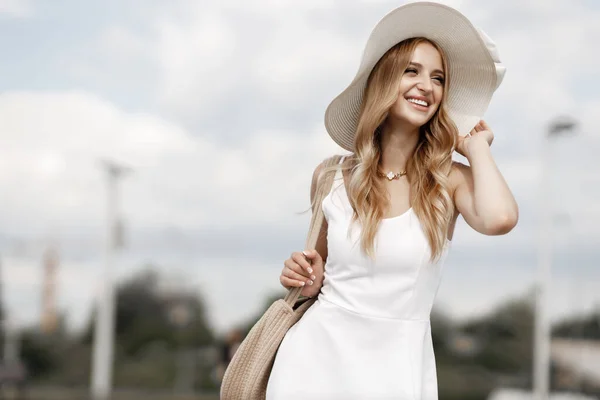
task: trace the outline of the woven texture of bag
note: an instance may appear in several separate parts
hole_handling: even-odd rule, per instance
[[[220,392],[222,400],[263,400],[266,396],[266,388],[275,357],[280,344],[288,330],[297,322],[316,300],[315,298],[298,301],[302,288],[294,288],[289,290],[285,298],[275,301],[252,328],[235,353],[224,375]],[[306,243],[306,249],[314,249],[324,220],[321,204],[323,199],[331,189],[334,176],[334,170],[319,176],[315,196],[315,206]],[[325,168],[329,167],[340,162],[341,156],[334,156],[327,159],[324,163]]]

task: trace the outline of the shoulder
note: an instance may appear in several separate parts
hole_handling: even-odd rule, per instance
[[[466,174],[470,174],[471,170],[470,166],[458,161],[453,160],[452,163],[450,173],[450,179],[457,179]]]
[[[314,194],[316,190],[317,184],[321,176],[324,172],[329,171],[335,168],[343,159],[348,158],[349,154],[339,155],[341,154],[336,154],[325,159],[318,164],[315,168],[312,176],[311,189],[311,199]]]
[[[316,166],[313,173],[313,184],[315,184],[321,174],[322,173],[330,169],[334,168],[338,165],[344,160],[351,156],[350,154],[346,154],[340,155],[341,154],[336,154],[325,159]]]
[[[312,184],[315,185],[320,175],[324,170],[326,166],[327,162],[327,159],[326,159],[322,161],[315,167],[315,168],[312,175]]]

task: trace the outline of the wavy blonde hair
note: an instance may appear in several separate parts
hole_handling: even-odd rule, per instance
[[[418,142],[413,154],[407,164],[406,169],[411,189],[411,202],[413,210],[419,219],[431,250],[431,261],[439,260],[446,243],[448,230],[454,211],[454,207],[450,192],[449,175],[452,165],[452,155],[456,145],[457,128],[448,115],[446,108],[446,102],[449,83],[447,60],[441,48],[436,44],[425,38],[412,38],[400,42],[388,51],[378,62],[369,76],[364,94],[354,141],[354,154],[346,158],[342,166],[337,168],[351,171],[347,189],[348,197],[354,211],[352,221],[358,221],[362,227],[361,236],[361,247],[366,254],[373,258],[375,253],[375,237],[380,223],[389,204],[388,194],[380,178],[376,174],[382,157],[381,142],[381,128],[386,119],[391,108],[398,101],[400,81],[411,60],[415,48],[421,43],[426,42],[432,44],[440,53],[446,77],[440,106],[428,123],[421,127]]]

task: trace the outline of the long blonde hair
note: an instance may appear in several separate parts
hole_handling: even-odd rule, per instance
[[[351,170],[350,178],[347,189],[348,197],[354,211],[352,221],[358,221],[362,227],[361,236],[361,247],[366,254],[373,258],[375,253],[375,236],[380,223],[389,204],[389,199],[384,185],[376,175],[382,155],[381,146],[381,126],[385,121],[391,108],[398,99],[400,80],[411,60],[412,55],[418,44],[425,42],[432,44],[441,54],[443,67],[446,72],[443,95],[439,108],[427,124],[421,127],[418,142],[413,154],[406,167],[408,177],[411,187],[411,202],[413,210],[419,219],[431,250],[431,262],[439,259],[444,248],[449,227],[454,211],[454,207],[450,192],[449,175],[452,164],[452,154],[456,145],[457,128],[448,115],[445,104],[449,85],[447,60],[441,48],[434,43],[424,38],[412,38],[400,42],[388,51],[378,62],[369,76],[364,94],[354,141],[354,154],[348,157],[341,166],[342,170]]]

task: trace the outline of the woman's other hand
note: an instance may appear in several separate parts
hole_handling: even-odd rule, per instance
[[[469,159],[470,157],[471,147],[479,145],[475,142],[486,142],[489,147],[493,143],[494,137],[493,132],[487,123],[482,119],[473,129],[468,135],[464,136],[459,136],[456,151],[463,156]]]
[[[323,283],[324,262],[319,253],[315,250],[306,250],[303,252],[296,252],[292,253],[289,259],[285,260],[284,267],[280,276],[280,283],[287,289],[294,287],[303,287],[301,295],[308,297],[313,297],[319,293]]]

